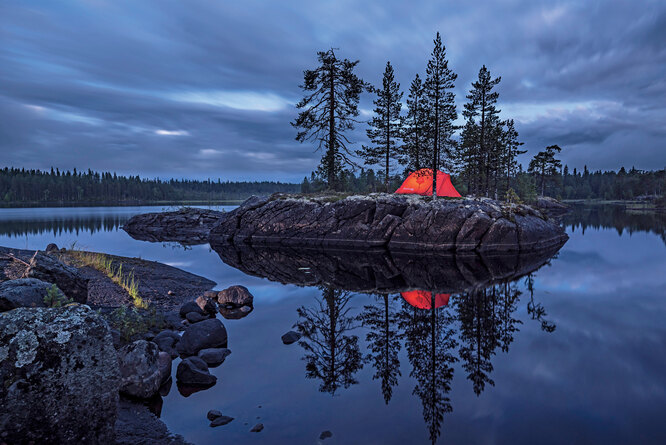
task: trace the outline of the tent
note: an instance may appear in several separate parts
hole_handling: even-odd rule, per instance
[[[401,293],[402,297],[411,305],[420,309],[431,309],[432,293],[428,291],[421,290],[405,291]],[[435,294],[435,308],[448,305],[450,294]]]
[[[411,173],[395,193],[402,194],[407,194],[432,195],[432,169],[421,169]],[[450,197],[462,197],[454,187],[451,181],[450,175],[440,171],[437,171],[437,196]]]

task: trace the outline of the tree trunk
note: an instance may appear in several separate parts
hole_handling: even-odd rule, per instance
[[[439,85],[436,85],[437,91],[435,97],[435,120],[434,143],[433,155],[432,172],[432,189],[433,197],[436,198],[437,196],[437,178],[438,164],[439,152],[438,154],[439,146]]]
[[[335,181],[336,177],[335,166],[335,109],[335,85],[334,68],[332,65],[329,71],[330,79],[330,83],[329,100],[330,104],[329,117],[329,136],[327,156],[328,172],[328,185],[329,189],[335,189],[336,186]]]

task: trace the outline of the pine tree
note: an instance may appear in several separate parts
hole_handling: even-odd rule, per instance
[[[403,162],[406,166],[408,171],[417,171],[426,166],[430,158],[431,149],[428,143],[428,117],[427,99],[422,81],[418,74],[417,74],[411,84],[407,102],[408,111],[403,123],[403,144],[401,148],[402,158]]]
[[[366,165],[383,163],[385,168],[385,184],[386,192],[389,193],[389,182],[391,161],[397,158],[395,139],[400,137],[401,129],[401,119],[400,114],[402,105],[401,101],[403,94],[400,90],[400,84],[395,81],[394,69],[391,64],[387,61],[381,87],[371,87],[370,91],[376,94],[377,98],[372,102],[376,105],[374,111],[375,115],[369,123],[370,127],[367,131],[367,135],[374,146],[363,146],[362,150],[357,150],[357,155],[364,159]]]
[[[507,190],[511,188],[511,177],[516,175],[518,165],[517,156],[526,153],[526,150],[519,150],[519,147],[525,143],[518,141],[518,133],[515,128],[514,120],[512,119],[505,121],[505,129],[503,133],[503,145],[505,150],[503,158],[503,165],[506,172],[506,188]]]
[[[550,145],[545,150],[536,154],[529,164],[528,172],[540,176],[540,180],[541,196],[544,196],[545,190],[545,182],[547,176],[552,176],[558,173],[559,169],[561,166],[561,161],[555,158],[555,154],[560,152],[561,148],[556,145]],[[588,175],[587,166],[585,166],[586,175]]]
[[[353,71],[359,61],[340,60],[335,54],[334,49],[317,53],[320,66],[315,69],[304,71],[304,82],[300,87],[307,94],[296,106],[302,110],[295,121],[291,123],[293,127],[300,129],[296,137],[299,142],[317,141],[317,151],[326,148],[319,167],[326,177],[329,189],[335,189],[337,180],[344,164],[354,166],[355,164],[351,158],[352,153],[348,145],[352,143],[343,133],[354,129],[354,124],[360,122],[355,119],[358,115],[358,106],[360,95],[367,85]]]
[[[493,79],[484,64],[479,72],[477,81],[472,83],[472,88],[466,97],[468,101],[464,106],[463,116],[469,120],[478,119],[478,133],[472,157],[466,160],[476,166],[474,174],[473,193],[485,192],[488,196],[490,185],[491,163],[493,143],[491,137],[493,133],[493,127],[497,125],[499,110],[495,107],[499,94],[491,90],[501,81],[500,77]]]
[[[454,122],[457,117],[455,102],[455,96],[452,90],[457,76],[448,66],[445,47],[442,43],[440,34],[437,32],[431,57],[427,65],[425,87],[432,124],[429,130],[432,147],[432,164],[433,196],[436,197],[437,183],[437,174],[442,154],[451,154],[450,146],[453,146],[452,136],[455,129]]]

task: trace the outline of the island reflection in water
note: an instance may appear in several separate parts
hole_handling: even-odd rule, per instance
[[[538,252],[486,255],[417,255],[393,254],[388,251],[352,251],[284,248],[280,249],[224,244],[213,247],[223,261],[247,274],[287,284],[318,287],[321,294],[312,305],[298,307],[295,328],[302,336],[298,343],[303,350],[306,378],[320,380],[319,391],[333,394],[358,383],[355,374],[365,366],[373,367],[373,380],[378,380],[385,403],[389,404],[401,373],[400,350],[405,347],[410,369],[409,375],[416,383],[411,393],[421,401],[423,416],[431,443],[435,443],[440,435],[445,414],[453,410],[449,394],[454,376],[454,363],[459,362],[476,395],[480,395],[489,384],[494,387],[492,357],[499,352],[507,353],[521,322],[515,315],[523,293],[517,283],[523,279],[530,298],[526,301],[528,315],[547,333],[554,333],[556,326],[548,321],[546,308],[534,299],[534,282],[532,273],[550,262],[561,246]],[[356,292],[375,296],[375,304],[367,305],[357,314],[351,313],[350,302]],[[357,328],[365,332],[366,350],[362,350]]]

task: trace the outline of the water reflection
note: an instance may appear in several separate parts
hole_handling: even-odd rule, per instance
[[[356,372],[362,368],[364,360],[358,342],[358,336],[350,334],[358,325],[357,319],[349,314],[350,309],[349,304],[351,293],[331,288],[322,288],[322,299],[316,299],[317,304],[310,307],[301,307],[297,310],[299,319],[295,326],[302,335],[299,345],[306,351],[303,359],[306,363],[306,377],[321,380],[320,391],[334,394],[340,387],[345,388],[358,383],[355,377]]]
[[[592,206],[574,205],[569,212],[562,217],[562,221],[566,227],[570,228],[573,233],[580,229],[583,233],[590,228],[598,229],[603,228],[611,228],[616,230],[619,235],[622,235],[625,231],[630,234],[637,232],[646,232],[659,235],[666,245],[666,213],[662,212],[631,210],[627,211],[623,205],[598,205]]]
[[[87,215],[74,215],[64,218],[22,219],[14,219],[2,221],[0,225],[0,236],[21,237],[27,235],[36,235],[51,234],[54,236],[60,236],[64,234],[73,234],[77,235],[82,232],[90,233],[114,231],[120,228],[124,222],[128,219],[125,215],[112,214],[108,215],[97,215],[89,214]]]
[[[478,396],[489,386],[493,386],[493,356],[508,352],[521,323],[516,314],[522,293],[517,282],[524,279],[529,293],[526,310],[545,332],[554,332],[555,326],[547,320],[547,312],[543,304],[535,300],[533,272],[550,262],[558,248],[547,251],[486,256],[476,254],[431,256],[396,254],[386,251],[355,252],[323,250],[281,249],[226,245],[213,247],[222,260],[246,273],[285,283],[317,287],[322,295],[314,303],[297,309],[298,320],[295,326],[303,336],[299,343],[303,350],[306,378],[319,380],[319,391],[332,394],[358,383],[357,373],[365,364],[373,367],[372,381],[377,381],[385,404],[390,403],[401,376],[401,350],[405,351],[414,385],[412,392],[421,402],[422,414],[431,443],[435,443],[441,435],[444,416],[454,410],[450,394],[457,362],[462,373],[471,383],[473,393]],[[366,304],[356,316],[352,315],[353,297],[361,293],[371,295],[373,304]],[[365,336],[365,352],[361,349],[358,327]]]

